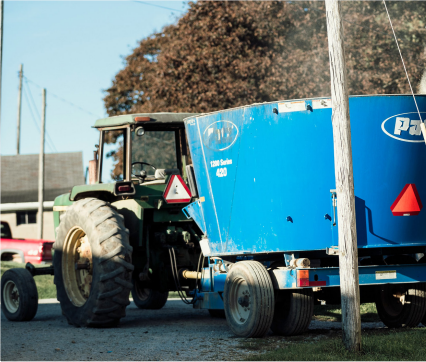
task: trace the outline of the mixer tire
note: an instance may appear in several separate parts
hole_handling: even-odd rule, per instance
[[[384,324],[390,328],[399,328],[416,327],[421,321],[425,322],[426,304],[426,283],[419,283],[410,285],[400,284],[390,284],[378,285],[376,288],[376,307],[380,318]]]
[[[312,289],[302,289],[294,291],[285,290],[277,292],[274,316],[271,329],[276,335],[289,336],[298,335],[306,331],[310,324],[313,315],[314,303],[313,293]]]
[[[269,331],[272,321],[274,313],[274,291],[271,279],[265,267],[260,262],[254,261],[242,261],[235,264],[227,275],[223,294],[225,314],[228,325],[233,333],[241,337],[248,338],[252,337],[257,338],[264,337]]]
[[[169,291],[162,292],[141,286],[141,283],[134,279],[133,280],[132,296],[134,302],[139,309],[160,309],[166,304],[168,297]]]

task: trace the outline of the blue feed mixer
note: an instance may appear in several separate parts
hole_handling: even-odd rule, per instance
[[[331,101],[328,97],[257,104],[186,118],[185,124],[200,200],[192,205],[192,215],[208,238],[211,255],[232,255],[323,250],[338,245],[337,225],[339,214],[336,201]],[[412,95],[376,95],[372,96],[350,96],[350,111],[358,244],[358,248],[379,248],[426,245],[426,211],[422,210],[422,202],[426,203],[426,148],[420,125],[420,119]],[[426,119],[426,96],[416,96],[422,120]]]

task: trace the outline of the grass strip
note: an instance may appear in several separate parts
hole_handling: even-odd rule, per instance
[[[264,352],[252,354],[247,360],[268,361],[386,361],[424,361],[426,354],[426,346],[425,342],[426,328],[418,327],[419,328],[394,330],[385,328],[378,330],[362,331],[362,351],[358,353],[347,351],[342,342],[341,332],[320,331],[316,333],[307,333],[301,336],[289,337],[272,337],[261,340],[244,340],[241,347],[254,351]]]
[[[340,305],[316,305],[314,308],[314,313],[313,320],[336,322],[341,322],[342,318]],[[380,322],[375,303],[366,303],[360,305],[361,321],[364,322]]]

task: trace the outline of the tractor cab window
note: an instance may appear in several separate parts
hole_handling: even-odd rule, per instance
[[[108,183],[116,181],[121,181],[125,179],[125,133],[126,129],[119,129],[117,130],[106,130],[103,134],[103,144],[101,170],[101,183]]]
[[[146,130],[142,127],[137,127],[132,133],[132,172],[135,176],[139,176],[140,172],[144,172],[148,180],[154,178],[155,171],[159,169],[177,169],[177,159],[176,146],[175,131],[150,131]]]

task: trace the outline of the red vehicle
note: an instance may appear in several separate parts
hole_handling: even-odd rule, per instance
[[[44,240],[32,239],[16,239],[12,238],[11,230],[8,223],[4,221],[1,221],[1,245],[0,247],[1,261],[12,261],[24,263],[29,262],[33,264],[52,263],[52,248],[53,242]]]

